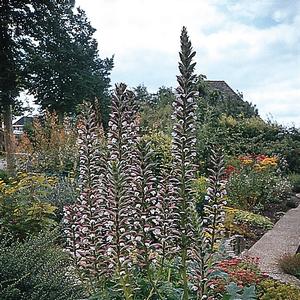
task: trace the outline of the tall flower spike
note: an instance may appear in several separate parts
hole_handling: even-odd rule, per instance
[[[134,182],[134,188],[133,186],[135,204],[134,211],[134,228],[136,232],[136,236],[135,241],[137,253],[137,260],[140,267],[146,271],[149,270],[150,263],[156,252],[156,245],[153,241],[153,236],[161,234],[160,233],[159,207],[157,207],[156,179],[152,173],[153,165],[151,158],[152,153],[148,144],[142,141],[137,144],[136,153],[136,163],[132,169]]]
[[[64,218],[65,228],[65,233],[67,234],[68,248],[72,253],[78,267],[85,271],[87,275],[98,276],[101,272],[98,263],[98,248],[99,244],[98,240],[99,212],[101,208],[99,188],[101,171],[101,167],[98,163],[101,161],[100,156],[99,137],[100,131],[96,124],[95,114],[90,104],[85,103],[82,107],[82,112],[78,128],[80,155],[79,169],[79,182],[80,194],[75,205],[69,208],[65,208],[65,214]]]
[[[224,217],[225,213],[223,208],[226,203],[224,199],[226,193],[224,175],[224,156],[221,152],[217,152],[212,149],[210,159],[212,167],[208,171],[210,172],[209,179],[209,186],[207,191],[207,195],[205,201],[203,222],[204,220],[204,229],[206,233],[207,239],[208,247],[207,247],[210,252],[214,252],[216,244],[223,237],[224,229]]]
[[[169,170],[165,169],[161,166],[161,175],[159,175],[158,183],[157,188],[157,202],[158,222],[159,231],[157,235],[156,234],[159,245],[158,250],[159,258],[159,262],[162,269],[164,269],[167,261],[171,259],[174,255],[174,251],[175,245],[174,240],[176,240],[176,226],[175,222],[176,218],[176,210],[175,203],[171,201],[172,197],[171,196],[170,177]]]
[[[133,134],[131,128],[131,124],[133,117],[130,112],[128,105],[133,101],[134,94],[128,90],[125,84],[116,85],[115,93],[112,99],[111,116],[110,115],[108,138],[108,171],[107,175],[108,199],[107,209],[108,215],[106,221],[107,229],[106,236],[106,240],[108,244],[107,253],[110,262],[109,267],[115,272],[121,283],[125,299],[130,299],[131,295],[129,289],[127,271],[131,264],[132,259],[130,256],[132,248],[132,241],[134,238],[134,233],[132,227],[133,203],[131,181],[132,183],[131,164],[133,159],[131,151],[134,147],[135,141],[131,139]]]
[[[188,299],[188,263],[189,257],[188,252],[192,242],[193,232],[191,216],[190,211],[193,207],[194,197],[192,190],[192,183],[195,178],[196,168],[195,169],[194,159],[196,155],[196,138],[195,134],[196,110],[196,106],[195,95],[196,91],[195,84],[196,77],[193,73],[196,64],[191,62],[195,55],[185,27],[183,27],[180,39],[181,41],[181,47],[179,67],[180,75],[176,77],[180,86],[176,89],[177,96],[174,102],[174,112],[173,116],[175,123],[172,134],[173,136],[172,153],[174,162],[173,167],[173,177],[171,183],[173,186],[173,196],[175,199],[177,211],[177,216],[176,220],[178,236],[177,241],[180,251],[181,265],[180,267],[184,293],[183,300]]]
[[[224,178],[224,155],[211,149],[211,155],[210,159],[212,167],[209,170],[210,174],[209,179],[209,185],[205,202],[202,221],[200,220],[198,215],[194,209],[193,216],[195,233],[194,231],[194,240],[195,238],[193,253],[192,251],[193,262],[191,270],[191,276],[195,290],[200,300],[201,299],[207,299],[212,291],[209,289],[208,284],[209,273],[214,263],[214,255],[217,251],[217,243],[222,238],[224,226],[224,214],[223,207],[225,204],[224,197],[226,194]]]

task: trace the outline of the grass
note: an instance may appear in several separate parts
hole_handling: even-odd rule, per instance
[[[300,279],[300,253],[296,253],[298,254],[293,254],[295,255],[288,254],[280,258],[279,263],[280,266],[282,270],[286,273],[294,276]]]

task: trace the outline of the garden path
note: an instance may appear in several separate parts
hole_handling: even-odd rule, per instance
[[[1,158],[0,159],[0,170],[5,170],[6,168],[6,160]]]
[[[259,266],[262,272],[264,272],[271,276],[272,278],[280,280],[284,282],[294,284],[300,287],[300,280],[299,280],[293,276],[283,273],[278,266],[278,259],[285,254],[295,254],[300,244],[300,204],[297,208],[289,210],[275,225],[272,230],[268,231],[265,235],[247,251],[246,255],[257,257],[260,259]],[[300,194],[295,195],[300,199]]]

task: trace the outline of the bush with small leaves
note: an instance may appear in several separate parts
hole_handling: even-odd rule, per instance
[[[65,252],[54,242],[57,238],[56,233],[43,233],[37,236],[27,239],[23,242],[15,242],[8,238],[4,238],[0,240],[0,300],[77,300],[84,297],[83,290],[75,279],[72,269],[69,264],[69,259]]]
[[[296,300],[300,299],[300,291],[297,287],[271,279],[267,279],[267,280],[262,281],[258,287],[258,299],[263,300]]]
[[[19,173],[15,178],[11,178],[9,182],[0,181],[0,234],[8,233],[17,239],[25,239],[28,235],[37,233],[42,230],[50,229],[57,224],[56,219],[56,207],[45,200],[45,197],[56,183],[56,179],[52,177],[49,177],[37,174]]]

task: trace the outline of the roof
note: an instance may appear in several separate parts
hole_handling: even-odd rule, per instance
[[[221,80],[220,81],[214,80],[205,80],[205,82],[209,88],[210,89],[214,91],[218,91],[222,93],[224,95],[230,98],[241,98],[225,81]]]
[[[31,123],[33,122],[33,117],[25,116],[23,116],[12,124],[15,126],[19,126]]]

